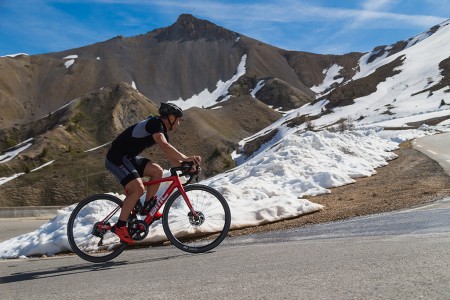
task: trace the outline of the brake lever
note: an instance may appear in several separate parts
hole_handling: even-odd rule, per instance
[[[198,183],[198,178],[201,171],[201,169],[199,165],[197,163],[195,166],[195,172],[190,172],[190,171],[194,165],[194,163],[192,162],[186,162],[186,168],[188,167],[190,168],[181,174],[184,176],[189,175],[189,179],[182,185],[185,186],[191,183],[195,176],[196,183]]]

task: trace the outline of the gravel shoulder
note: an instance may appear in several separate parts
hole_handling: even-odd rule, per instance
[[[231,231],[229,236],[235,236],[294,228],[310,224],[335,221],[358,216],[404,209],[415,207],[429,203],[445,197],[450,196],[450,178],[438,163],[416,150],[408,142],[402,144],[395,153],[399,156],[386,166],[376,169],[377,173],[370,177],[356,179],[355,183],[340,187],[332,188],[331,193],[308,198],[313,202],[324,205],[324,209],[315,213],[260,226]]]

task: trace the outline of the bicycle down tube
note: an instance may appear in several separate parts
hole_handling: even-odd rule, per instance
[[[148,216],[145,217],[144,221],[148,224],[153,220],[154,216],[160,209],[164,204],[176,188],[180,191],[188,207],[194,216],[197,217],[197,214],[194,209],[183,187],[178,175],[172,175],[172,176],[153,181],[144,182],[144,186],[148,186],[160,183],[167,182],[171,182],[169,187],[165,191],[161,197],[157,199],[157,201],[153,207],[150,211]]]

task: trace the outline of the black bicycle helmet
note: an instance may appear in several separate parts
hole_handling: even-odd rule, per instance
[[[166,117],[169,115],[173,115],[177,117],[182,117],[183,115],[183,110],[179,107],[176,105],[172,103],[161,103],[159,110],[159,113],[161,117]]]

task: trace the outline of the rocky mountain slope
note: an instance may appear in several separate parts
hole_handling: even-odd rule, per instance
[[[110,142],[127,127],[157,112],[158,106],[127,84],[121,83],[85,95],[72,101],[68,105],[40,120],[18,127],[17,131],[25,136],[34,136],[29,142],[30,146],[13,159],[0,164],[0,174],[24,174],[12,182],[5,183],[0,190],[0,205],[5,206],[70,204],[79,201],[81,197],[97,192],[114,190],[122,193],[122,189],[104,168],[104,158]],[[208,110],[197,108],[186,111],[182,124],[177,131],[170,135],[170,140],[178,149],[188,154],[200,154],[204,161],[204,177],[229,169],[234,163],[229,155],[241,139],[269,125],[279,118],[280,114],[258,100],[246,96],[228,100],[220,110]],[[145,153],[166,168],[168,164],[157,148]],[[246,113],[251,110],[255,111],[253,118],[248,118]],[[32,171],[48,163],[52,163],[39,171]]]
[[[350,116],[361,125],[373,123],[375,114],[386,119],[426,112],[440,112],[450,109],[449,90],[449,52],[445,46],[449,30],[447,21],[416,37],[388,46],[381,46],[368,53],[351,53],[343,55],[324,55],[280,49],[189,15],[181,15],[173,25],[133,37],[119,37],[92,45],[56,53],[31,56],[0,57],[0,103],[2,110],[0,117],[0,206],[70,204],[89,194],[122,189],[107,173],[103,165],[103,158],[112,139],[126,127],[156,112],[160,102],[174,101],[188,106],[184,122],[170,140],[183,152],[201,154],[205,160],[204,177],[226,171],[235,165],[230,154],[236,149],[249,155],[275,136],[272,130],[239,149],[239,142],[272,124],[282,116],[277,109],[295,111],[287,121],[291,127],[308,128],[327,128]],[[412,97],[416,108],[415,112],[406,112],[408,97]],[[429,71],[410,77],[416,64]],[[17,179],[2,183],[2,178],[11,178],[15,174],[22,174]],[[146,155],[158,158],[161,154],[154,149]],[[20,153],[11,159],[8,155],[16,149]],[[440,49],[431,55],[429,49]],[[157,161],[167,168],[167,162]],[[447,113],[438,118],[449,118]],[[379,96],[386,88],[388,93]]]
[[[308,88],[323,81],[322,71],[336,62],[345,67],[340,76],[346,78],[353,74],[359,58],[362,54],[355,53],[339,56],[287,51],[271,46],[190,15],[181,15],[173,25],[138,36],[126,38],[119,36],[110,40],[79,48],[61,52],[30,56],[0,57],[0,104],[3,108],[0,120],[0,129],[10,128],[16,124],[23,124],[37,120],[60,108],[68,102],[85,94],[119,82],[125,82],[136,87],[142,94],[156,103],[179,99],[186,99],[206,89],[214,90],[218,82],[228,80],[234,75],[243,55],[247,54],[246,73],[236,84],[240,87],[234,89],[236,96],[245,94],[249,96],[249,89],[254,88],[258,80],[265,79],[280,80],[290,92],[281,99],[283,109],[290,109],[313,100],[315,93]],[[269,92],[262,100],[273,101],[269,95],[283,96],[283,89],[275,82],[265,88],[280,92]],[[299,100],[291,104],[287,101],[291,96]]]
[[[388,46],[377,47],[371,52],[365,54],[360,58],[356,74],[347,81],[317,95],[316,100],[298,111],[298,115],[306,115],[313,119],[318,128],[325,127],[345,119],[352,119],[355,126],[375,126],[395,128],[417,127],[423,124],[435,125],[450,118],[450,48],[447,42],[450,38],[450,21],[446,21],[421,34],[407,40]]]

